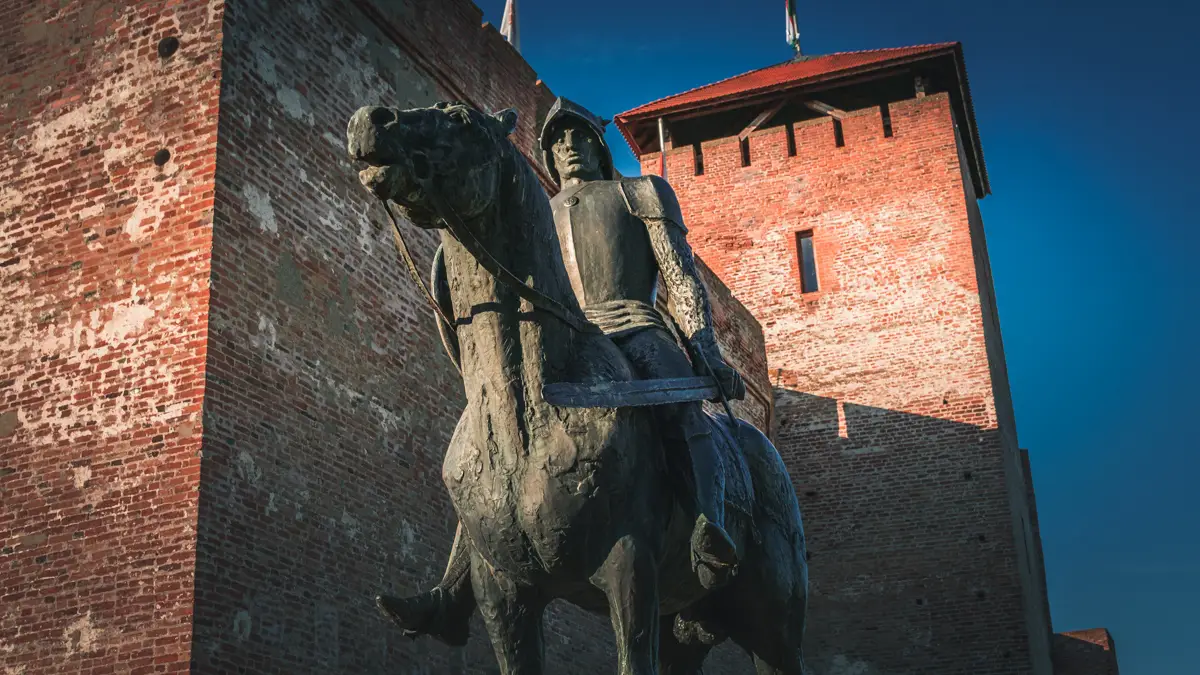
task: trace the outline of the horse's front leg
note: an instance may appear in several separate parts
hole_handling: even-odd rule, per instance
[[[651,548],[633,535],[626,535],[617,541],[604,562],[589,580],[607,595],[610,608],[610,615],[615,634],[619,675],[657,675],[658,669],[659,609],[656,562]]]
[[[533,587],[518,586],[488,565],[478,553],[472,553],[471,576],[475,597],[487,628],[502,675],[542,675],[544,660],[543,613],[547,603]]]

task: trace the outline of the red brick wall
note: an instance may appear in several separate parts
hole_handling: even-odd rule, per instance
[[[270,672],[375,672],[402,667],[429,672],[488,672],[495,665],[481,628],[465,651],[402,639],[376,615],[371,599],[376,592],[409,593],[436,581],[448,550],[454,521],[440,478],[441,456],[463,401],[458,377],[441,351],[428,312],[403,274],[381,216],[361,189],[344,154],[344,124],[358,105],[380,102],[411,107],[449,98],[521,110],[517,144],[529,152],[552,95],[468,1],[412,2],[380,12],[366,2],[86,2],[53,6],[0,0],[0,43],[6,70],[0,78],[0,293],[0,592],[0,667],[19,673],[121,672]],[[609,620],[557,605],[548,620],[549,671],[612,667]],[[731,359],[765,391],[761,330],[746,311],[713,281],[715,309]],[[742,415],[766,423],[769,401],[761,396],[742,405]],[[434,237],[413,231],[415,253],[427,262]],[[156,53],[161,38],[180,37],[179,51],[165,60]],[[160,168],[152,160],[160,148],[172,154]]]
[[[758,132],[750,137],[751,166],[743,167],[736,138],[703,143],[705,174],[694,177],[692,147],[668,153],[668,176],[680,198],[694,248],[764,326],[771,380],[776,383],[777,442],[797,485],[808,535],[812,580],[808,649],[818,673],[1047,673],[1049,649],[1029,634],[1036,614],[1031,557],[1026,555],[1028,517],[983,241],[973,196],[965,191],[949,96],[942,94],[890,104],[894,136],[885,139],[878,108],[855,112],[843,121],[845,147],[837,148],[830,118],[795,125],[796,157],[788,157],[783,126]],[[801,294],[795,234],[812,230],[821,290]],[[657,170],[657,154],[641,158],[644,174]]]
[[[220,1],[50,3],[4,0],[0,4],[0,291],[0,606],[0,670],[9,674],[185,672],[190,656],[194,548],[204,386],[222,10]],[[165,60],[156,53],[160,39],[178,36],[180,50]],[[152,160],[160,148],[171,156],[160,168]]]
[[[443,353],[429,314],[395,254],[385,215],[357,183],[356,168],[345,159],[344,128],[351,113],[361,105],[380,102],[409,108],[459,98],[490,109],[519,108],[518,147],[533,149],[538,122],[553,99],[526,64],[490,27],[481,28],[479,10],[462,0],[408,3],[381,13],[360,3],[311,0],[283,6],[265,2],[230,2],[227,15],[214,233],[211,337],[197,570],[195,660],[197,672],[369,672],[426,668],[419,672],[490,672],[495,663],[480,622],[466,650],[449,650],[428,639],[409,641],[378,617],[371,598],[378,592],[406,594],[428,587],[439,578],[456,521],[441,483],[441,458],[464,401],[458,376]],[[609,620],[558,604],[547,621],[548,672],[599,672],[614,667]],[[424,269],[436,244],[435,235],[410,228],[411,246]],[[736,349],[762,352],[761,336],[752,324]]]

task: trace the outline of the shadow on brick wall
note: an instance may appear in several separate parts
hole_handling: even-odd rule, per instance
[[[1012,673],[1027,672],[1030,656],[1016,546],[1025,544],[1014,537],[1012,507],[1000,430],[955,420],[989,418],[983,401],[944,399],[926,415],[856,404],[775,387],[776,444],[789,469],[801,504],[809,549],[811,586],[806,651],[815,672],[963,673],[1012,663]]]

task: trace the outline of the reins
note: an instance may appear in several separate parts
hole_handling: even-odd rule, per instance
[[[599,334],[603,331],[558,301],[523,282],[494,257],[486,247],[433,187],[431,180],[418,180],[421,188],[431,202],[435,212],[442,219],[451,235],[493,276],[535,307],[552,315],[574,330],[581,333]],[[381,198],[384,208],[392,222],[397,246],[411,275],[424,295],[426,300],[449,326],[454,327],[456,323],[448,317],[422,281],[404,240],[399,224],[385,199]],[[498,184],[500,172],[496,172]]]

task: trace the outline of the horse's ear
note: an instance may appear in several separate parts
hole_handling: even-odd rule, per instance
[[[518,114],[515,108],[509,108],[496,113],[492,117],[496,120],[503,135],[507,136],[515,130],[518,118]]]

